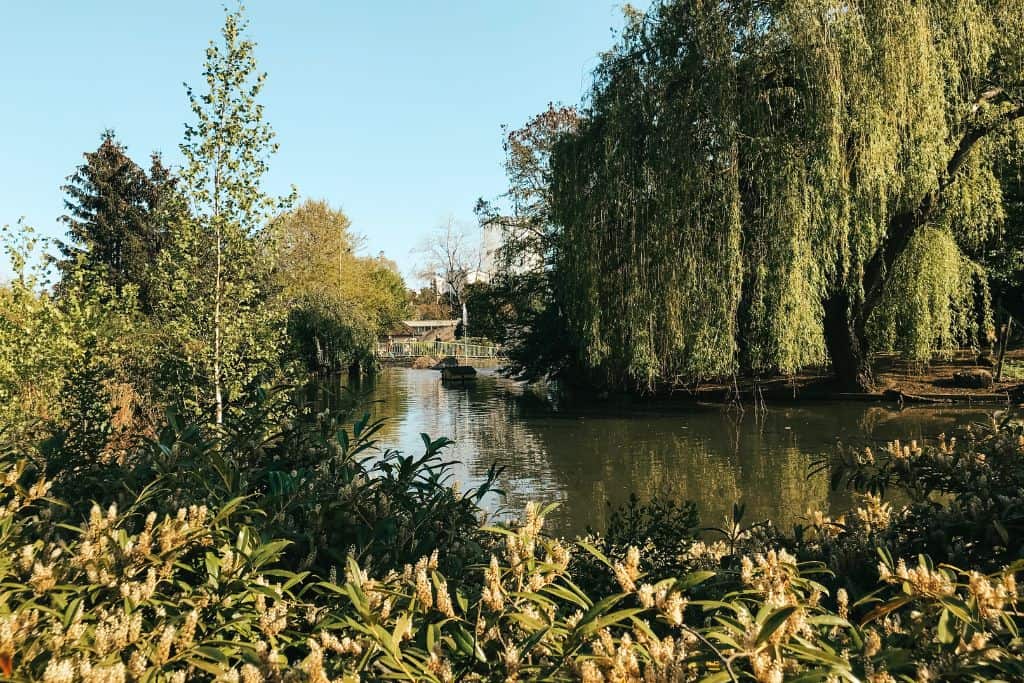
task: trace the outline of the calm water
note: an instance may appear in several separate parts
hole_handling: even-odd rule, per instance
[[[747,522],[770,519],[787,528],[812,507],[839,513],[849,502],[844,494],[830,494],[825,477],[807,479],[808,464],[837,448],[838,442],[857,446],[899,438],[919,440],[975,422],[990,422],[993,409],[911,409],[900,412],[876,405],[855,403],[818,403],[797,407],[769,407],[765,414],[739,413],[715,407],[613,407],[553,410],[551,402],[520,384],[483,369],[477,381],[465,387],[442,386],[438,371],[389,368],[365,383],[374,416],[389,418],[380,438],[382,444],[409,453],[422,451],[421,433],[452,438],[456,442],[447,455],[460,462],[454,475],[463,487],[479,482],[493,462],[506,467],[500,483],[508,494],[502,501],[492,496],[490,508],[507,512],[519,510],[529,500],[560,503],[550,524],[566,535],[604,527],[610,504],[625,502],[633,491],[643,498],[661,494],[697,502],[703,524],[717,525],[736,500],[747,504]]]

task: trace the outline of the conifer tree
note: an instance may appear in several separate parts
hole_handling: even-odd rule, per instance
[[[68,226],[68,241],[58,245],[63,257],[58,266],[66,276],[71,269],[82,268],[86,276],[99,278],[119,296],[128,284],[137,286],[139,300],[145,309],[149,304],[149,273],[166,241],[162,215],[174,190],[175,182],[157,154],[152,154],[151,169],[148,174],[130,158],[111,130],[103,133],[101,144],[96,151],[84,154],[85,162],[71,175],[63,189],[68,194],[64,204],[67,212],[61,219]]]

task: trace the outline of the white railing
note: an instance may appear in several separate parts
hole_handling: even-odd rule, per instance
[[[441,358],[451,356],[458,358],[474,358],[478,359],[497,358],[502,356],[501,350],[498,346],[491,344],[480,344],[456,342],[428,341],[417,341],[413,342],[398,342],[378,343],[376,350],[376,356],[381,359],[400,359],[427,356],[435,358]]]

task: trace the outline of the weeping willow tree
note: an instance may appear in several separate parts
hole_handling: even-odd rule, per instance
[[[920,357],[952,343],[975,340],[984,321],[984,278],[964,249],[989,237],[1002,220],[1000,187],[992,169],[1024,114],[1024,0],[733,0],[677,0],[655,5],[647,15],[631,10],[620,42],[602,57],[580,126],[556,145],[551,161],[552,215],[559,228],[554,280],[558,304],[575,341],[576,362],[602,383],[644,390],[737,372],[791,371],[828,361],[844,384],[871,386],[868,352],[889,347]]]

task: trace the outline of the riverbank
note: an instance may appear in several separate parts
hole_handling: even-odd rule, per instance
[[[1024,402],[1024,377],[1020,374],[1024,366],[1024,349],[1018,349],[1006,354],[1002,381],[986,386],[963,386],[956,376],[966,373],[984,377],[995,372],[990,365],[979,362],[976,355],[966,352],[958,352],[947,358],[935,360],[926,366],[907,362],[894,355],[878,356],[875,365],[877,388],[874,392],[851,392],[836,385],[827,368],[814,369],[792,376],[738,378],[732,382],[705,383],[689,389],[672,392],[672,398],[685,398],[704,403],[730,403],[751,404],[841,400],[897,404],[901,406],[955,404],[960,405],[1018,405]]]

